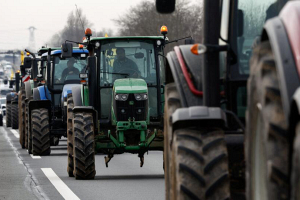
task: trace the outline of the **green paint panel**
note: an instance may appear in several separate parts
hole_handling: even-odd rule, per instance
[[[114,90],[116,94],[120,94],[124,93],[128,94],[129,93],[146,93],[147,91],[147,82],[146,84],[145,80],[141,79],[128,78],[126,79],[117,79],[114,83]]]
[[[83,100],[83,105],[88,106],[89,106],[89,93],[88,86],[82,86],[83,88],[83,92],[82,96]]]

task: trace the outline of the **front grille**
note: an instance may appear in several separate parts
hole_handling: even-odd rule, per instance
[[[129,119],[129,117],[132,121],[134,117],[135,121],[144,121],[146,120],[148,108],[147,104],[147,100],[145,100],[137,101],[134,96],[134,94],[129,94],[128,99],[125,101],[116,101],[117,121],[128,121]],[[131,103],[128,103],[132,101],[135,103],[132,105],[129,104]],[[139,108],[141,110],[140,115],[138,112]],[[124,111],[126,112],[122,112],[122,110]]]

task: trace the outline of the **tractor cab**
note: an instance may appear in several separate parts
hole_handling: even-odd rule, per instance
[[[95,49],[99,68],[98,83],[98,93],[101,104],[98,106],[100,123],[108,125],[116,125],[118,121],[129,121],[127,120],[146,121],[150,126],[150,122],[160,122],[162,115],[161,90],[163,89],[164,79],[163,59],[162,55],[163,49],[163,37],[134,37],[126,38],[119,37],[117,38],[92,38],[90,42],[100,46]]]

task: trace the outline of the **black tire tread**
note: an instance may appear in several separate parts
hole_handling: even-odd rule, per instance
[[[260,112],[262,117],[263,127],[261,139],[264,149],[265,160],[263,162],[265,166],[267,176],[266,177],[267,193],[268,199],[287,199],[289,195],[289,152],[290,146],[288,141],[287,128],[287,124],[282,106],[282,102],[279,84],[279,80],[276,68],[274,56],[269,42],[262,42],[254,51],[250,64],[250,77],[248,81],[248,113],[246,122],[247,126],[245,142],[247,189],[246,195],[248,199],[253,199],[251,191],[255,192],[252,186],[252,179],[254,175],[253,169],[251,169],[252,162],[252,152],[254,141],[251,139],[255,138],[256,129],[257,113]],[[261,106],[260,111],[255,111],[259,103]]]
[[[90,179],[94,179],[96,173],[95,168],[95,150],[94,131],[94,127],[92,114],[83,112],[84,113],[78,113],[74,116],[73,121],[73,125],[74,147],[74,155],[73,153],[74,161],[74,171],[73,173],[76,179],[83,179],[85,180]]]
[[[11,116],[12,120],[11,118],[12,124],[11,122],[12,129],[18,129],[18,119],[19,121],[18,112],[18,104],[11,104]]]
[[[173,183],[172,183],[170,171],[171,165],[170,161],[171,159],[171,152],[170,147],[172,136],[172,127],[170,124],[170,119],[172,115],[176,109],[181,107],[181,104],[179,95],[176,88],[176,84],[174,83],[170,83],[165,86],[165,94],[164,121],[164,161],[165,181],[165,196],[167,200],[171,199],[171,194],[170,194]]]
[[[19,129],[20,139],[20,143],[23,149],[25,148],[25,97],[25,91],[24,86],[22,86],[19,93],[18,105],[19,109]]]
[[[68,157],[68,165],[67,170],[69,177],[74,177],[73,170],[74,172],[74,162],[73,153],[74,142],[72,126],[73,115],[73,111],[72,110],[74,107],[73,99],[72,94],[68,94],[67,103],[67,145],[68,151],[67,149]]]
[[[220,138],[224,138],[224,133],[221,129],[213,128],[203,128],[203,130],[197,130],[193,128],[188,129],[183,129],[175,130],[174,135],[172,151],[173,152],[172,169],[172,174],[175,174],[176,178],[176,183],[173,187],[173,199],[223,199],[230,198],[230,183],[228,165],[228,157],[226,144],[224,139],[220,141]],[[215,146],[212,148],[204,148],[213,141]],[[176,137],[179,135],[187,135],[192,137]],[[197,158],[203,157],[203,162]],[[190,138],[198,138],[193,141]],[[200,145],[199,141],[203,141]],[[199,155],[195,157],[195,153]],[[191,149],[188,151],[185,149]]]
[[[39,108],[41,109],[37,109],[33,110],[31,117],[32,141],[32,151],[33,155],[49,155],[51,151],[50,146],[50,137],[49,122],[48,110],[44,108]],[[44,119],[48,119],[48,120],[44,120]],[[43,123],[40,122],[43,121]]]

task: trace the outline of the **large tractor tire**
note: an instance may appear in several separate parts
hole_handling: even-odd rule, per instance
[[[180,129],[175,131],[172,146],[172,159],[171,170],[173,186],[171,190],[172,199],[180,200],[185,199],[204,199],[208,200],[219,199],[230,199],[230,183],[228,165],[228,157],[226,144],[224,138],[224,133],[221,129],[213,128],[206,128],[200,129],[190,128],[188,129]]]
[[[12,129],[18,129],[18,104],[14,103],[12,103],[11,106],[11,123],[12,121],[11,125]]]
[[[164,111],[165,115],[164,120],[164,161],[165,181],[165,192],[166,200],[170,200],[170,196],[171,186],[172,183],[170,179],[170,165],[169,161],[171,160],[170,151],[171,153],[170,147],[172,136],[172,127],[170,123],[170,118],[176,109],[181,107],[181,105],[179,95],[176,89],[176,87],[175,83],[171,83],[166,85],[165,90],[165,106]]]
[[[25,131],[24,130],[25,134],[25,148],[28,149],[28,128],[29,118],[28,120],[29,116],[28,113],[29,111],[28,106],[28,102],[26,99],[25,104],[25,112],[24,114],[25,118],[24,122],[25,121],[24,127]]]
[[[95,149],[94,132],[94,128],[93,115],[90,113],[83,112],[74,114],[73,123],[74,145],[74,175],[76,179],[94,179],[96,173],[95,168]]]
[[[181,129],[177,130],[173,133],[172,127],[170,123],[170,119],[175,110],[181,106],[178,92],[174,83],[166,85],[165,100],[166,98],[165,111],[164,147],[165,169],[166,199],[178,200],[187,199],[225,199],[230,198],[230,183],[228,165],[228,156],[226,144],[224,138],[224,134],[222,130],[215,128],[203,128],[201,131],[193,128]]]
[[[32,151],[33,155],[49,155],[51,151],[50,146],[50,140],[49,119],[49,115],[48,110],[44,108],[39,108],[41,109],[36,109],[32,110],[31,118],[32,146]]]
[[[8,103],[7,101],[6,106],[6,127],[11,127],[11,103]]]
[[[248,108],[246,118],[246,123],[247,127],[245,139],[246,173],[247,190],[246,195],[248,200],[257,199],[270,199],[274,200],[281,199],[288,199],[289,195],[289,170],[290,166],[289,161],[289,156],[290,146],[288,137],[287,124],[284,114],[278,77],[273,53],[269,42],[263,42],[254,50],[250,65],[250,77],[248,83]]]
[[[25,100],[26,98],[25,91],[24,87],[21,87],[21,89],[19,93],[18,105],[19,109],[19,129],[20,139],[20,143],[23,149],[25,148]]]
[[[3,114],[0,114],[0,126],[3,126]]]
[[[70,94],[68,95],[67,104],[67,142],[68,150],[67,148],[68,158],[68,165],[67,170],[69,177],[74,177],[73,170],[74,172],[74,166],[73,151],[74,141],[72,125],[73,119],[73,112],[72,110],[74,107],[73,99],[72,94]]]
[[[295,129],[295,137],[293,147],[292,165],[291,180],[291,200],[300,200],[300,194],[299,190],[300,186],[300,122],[298,122]]]

